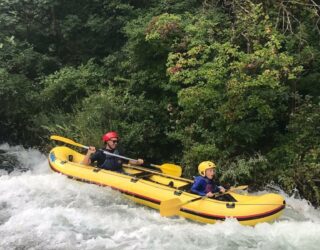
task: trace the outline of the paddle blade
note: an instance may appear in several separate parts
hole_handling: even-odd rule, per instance
[[[180,177],[182,174],[182,168],[179,166],[174,164],[166,163],[159,166],[159,167],[163,173],[173,176]]]
[[[173,199],[162,201],[161,200],[160,207],[160,215],[163,216],[173,216],[178,214],[183,203],[182,203],[180,199],[176,198],[173,198]]]
[[[79,143],[76,142],[70,139],[56,135],[54,135],[50,136],[50,139],[53,140],[64,142],[64,143],[80,147],[85,148],[87,149],[88,147]]]

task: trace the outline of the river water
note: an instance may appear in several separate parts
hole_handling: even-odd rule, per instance
[[[162,218],[157,211],[135,204],[111,189],[74,181],[54,172],[49,168],[46,156],[33,149],[26,149],[19,146],[11,147],[4,143],[0,147],[0,249],[90,249],[218,249],[320,249],[320,211],[315,209],[304,200],[288,196],[279,189],[279,192],[284,195],[289,206],[279,220],[273,223],[262,223],[254,227],[242,226],[236,221],[231,219],[214,225],[196,223],[182,218]]]

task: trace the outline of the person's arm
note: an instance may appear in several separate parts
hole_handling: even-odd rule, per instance
[[[226,190],[223,186],[218,186],[219,190],[219,192],[220,192],[224,193]]]
[[[92,154],[96,152],[96,148],[92,146],[90,146],[87,152],[87,153],[83,159],[84,160],[80,163],[87,165],[90,165],[91,164],[91,160],[90,158]]]
[[[136,160],[129,160],[128,163],[132,165],[143,165],[144,164],[144,160],[143,159],[140,159]]]
[[[117,159],[121,159],[121,165],[124,164],[136,165],[140,165],[144,164],[144,160],[143,159],[133,160],[135,159],[129,160],[119,158]],[[120,154],[119,150],[116,149],[113,153],[113,154],[120,155]]]
[[[203,186],[202,179],[200,178],[196,178],[193,185],[192,184],[191,190],[192,192],[197,194],[201,196],[205,196],[206,194],[203,190]]]
[[[210,192],[206,193],[206,196],[212,198],[210,197],[214,197],[216,193],[220,192],[224,193],[225,191],[225,189],[219,184],[221,183],[217,183],[214,181],[212,181],[213,188],[212,192]]]
[[[214,182],[216,183],[216,187],[217,187],[215,192],[220,192],[224,193],[226,190],[220,183],[219,181]]]

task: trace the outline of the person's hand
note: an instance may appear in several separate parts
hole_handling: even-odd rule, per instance
[[[144,160],[142,159],[138,159],[136,162],[137,165],[142,165],[144,162]]]
[[[210,192],[209,192],[205,195],[208,197],[213,197],[214,195],[214,193]]]
[[[90,155],[96,152],[96,148],[94,146],[90,146],[87,152],[87,155]]]
[[[83,159],[82,162],[82,164],[88,165],[91,164],[91,160],[90,158],[91,154],[95,153],[96,152],[96,148],[92,146],[90,146],[87,151],[87,153]]]
[[[220,187],[220,192],[224,193],[226,191],[224,187]]]

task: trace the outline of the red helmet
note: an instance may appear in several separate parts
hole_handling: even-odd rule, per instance
[[[102,136],[102,140],[105,142],[109,141],[111,138],[119,138],[118,134],[116,134],[118,133],[114,131],[110,131],[108,132]]]

